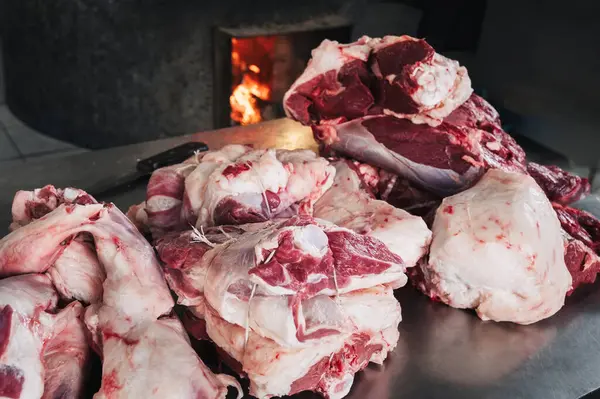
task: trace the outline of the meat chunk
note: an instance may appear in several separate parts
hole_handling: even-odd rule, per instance
[[[527,167],[528,172],[542,188],[551,201],[563,205],[567,205],[583,198],[589,194],[591,187],[588,179],[580,177],[565,171],[556,166],[545,166],[530,162]]]
[[[381,364],[396,345],[399,335],[397,325],[400,320],[400,307],[393,297],[392,290],[382,288],[366,292],[339,296],[344,308],[362,322],[357,324],[355,331],[314,342],[299,348],[283,346],[252,331],[247,332],[242,326],[229,323],[208,306],[202,305],[194,307],[194,313],[205,320],[208,336],[228,355],[232,368],[241,370],[250,379],[250,394],[257,397],[265,397],[290,395],[307,390],[319,392],[329,398],[343,398],[351,388],[355,374],[371,362]]]
[[[333,179],[334,168],[324,159],[307,150],[288,151],[284,150],[252,150],[245,146],[231,145],[217,151],[207,153],[195,164],[189,162],[156,171],[149,184],[146,205],[149,226],[155,238],[169,231],[186,229],[190,225],[201,227],[225,224],[239,224],[261,222],[277,217],[289,216],[298,212],[310,213],[314,202],[329,188]]]
[[[417,286],[429,296],[456,308],[474,308],[481,319],[529,324],[551,316],[563,306],[566,294],[571,288],[572,280],[565,264],[561,226],[551,205],[543,192],[533,179],[526,175],[491,169],[475,186],[459,194],[444,199],[437,211],[433,227],[433,238],[428,262],[422,264],[416,279]]]
[[[11,231],[15,229],[29,223],[33,220],[41,218],[62,204],[85,204],[98,203],[95,199],[83,190],[72,188],[58,189],[51,185],[48,185],[42,188],[31,191],[20,190],[16,194],[12,206],[12,214],[13,222],[11,226]]]
[[[315,205],[314,212],[315,217],[327,220],[337,225],[375,238],[381,241],[394,253],[402,259],[406,267],[413,267],[420,258],[426,254],[431,240],[431,232],[420,217],[414,216],[383,201],[375,199],[368,189],[368,184],[363,182],[359,170],[360,166],[348,161],[342,160],[335,163],[336,173],[333,186],[327,191]]]
[[[43,352],[44,378],[44,393],[41,399],[78,399],[84,395],[85,387],[89,377],[91,349],[88,345],[85,326],[81,318],[83,314],[83,307],[77,302],[72,302],[69,306],[60,312],[54,321],[54,337],[46,343]]]
[[[223,318],[234,325],[248,326],[259,334],[286,345],[300,345],[304,342],[341,333],[351,327],[350,320],[330,297],[383,284],[399,287],[406,283],[405,268],[400,257],[390,252],[381,241],[307,217],[297,217],[278,223],[261,224],[261,228],[254,227],[238,235],[227,233],[220,235],[213,229],[205,232],[204,241],[185,245],[190,235],[175,236],[159,241],[157,248],[160,257],[164,261],[169,282],[179,297],[180,303],[190,306],[197,305],[205,301]],[[248,312],[254,316],[248,321]]]
[[[97,399],[142,398],[172,399],[187,398],[225,398],[227,391],[227,385],[233,385],[241,392],[241,388],[234,378],[223,375],[214,375],[202,362],[191,348],[187,335],[178,319],[170,317],[138,324],[124,335],[118,335],[107,329],[103,330],[103,373],[101,390],[93,397]]]
[[[469,100],[444,119],[442,123],[434,127],[427,124],[416,124],[406,119],[401,119],[391,115],[367,116],[341,123],[313,125],[313,129],[316,140],[338,153],[396,174],[410,181],[425,190],[441,196],[451,195],[468,187],[478,180],[485,170],[493,168],[526,173],[525,154],[512,138],[502,130],[491,115],[487,113],[489,105],[477,95],[472,95]]]
[[[44,217],[22,227],[0,240],[0,275],[7,275],[32,272],[41,273],[49,269],[64,252],[67,244],[74,237],[84,232],[90,234],[94,239],[98,260],[102,264],[107,276],[103,283],[103,305],[117,308],[132,319],[133,323],[137,317],[158,317],[170,311],[173,303],[152,248],[131,223],[114,205],[93,204],[87,205],[63,204]],[[129,292],[129,296],[122,295],[123,288]]]
[[[61,250],[54,254],[54,258],[49,260],[48,274],[62,297],[67,300],[76,299],[85,303],[92,303],[98,301],[102,295],[102,283],[105,277],[105,273],[96,256],[93,245],[93,238],[86,233],[82,233],[74,236],[61,244]],[[15,195],[12,206],[13,212],[13,222],[10,230],[15,230],[38,219],[43,218],[61,205],[78,204],[97,204],[96,200],[84,191],[74,188],[58,189],[51,185],[47,185],[43,188],[30,191],[20,191]],[[41,272],[47,269],[45,265],[41,270],[33,269],[28,270],[18,266],[14,273],[27,272]],[[16,235],[23,238],[29,229],[23,234]],[[18,238],[16,242],[26,242]]]
[[[96,254],[93,241],[85,241],[85,234],[81,234],[78,238],[74,239],[69,243],[61,254],[47,272],[62,298],[69,300],[75,299],[84,303],[95,303],[101,300],[103,292],[102,284],[106,277],[104,269],[100,263]]]
[[[306,124],[328,124],[332,121],[348,120],[375,114],[391,114],[420,123],[426,122],[435,125],[466,100],[472,92],[467,71],[456,62],[437,54],[425,41],[406,36],[397,37],[387,36],[381,39],[364,36],[355,43],[343,44],[326,40],[312,52],[312,57],[306,69],[284,96],[284,106],[287,116]]]
[[[27,272],[45,272],[65,252],[65,248],[74,238],[83,234],[93,237],[96,258],[106,274],[102,284],[102,298],[87,308],[85,314],[85,324],[96,350],[101,353],[105,365],[100,396],[119,397],[161,397],[177,397],[181,393],[189,393],[191,397],[225,398],[226,385],[234,380],[213,375],[200,360],[184,337],[176,332],[183,329],[176,319],[162,321],[157,319],[172,312],[173,301],[152,248],[133,224],[113,204],[62,204],[46,215],[16,230],[0,241],[0,272],[5,275]],[[58,358],[59,353],[48,353],[48,360],[55,374],[60,373],[64,379],[60,384],[54,379],[49,381],[53,390],[66,395],[74,391],[79,384],[74,371],[76,364],[67,364]],[[76,347],[67,328],[47,347],[70,345]],[[130,364],[122,364],[128,353],[123,346],[117,345],[122,341],[127,345],[140,345],[133,358],[129,357]],[[148,371],[143,366],[146,362],[144,356],[152,358],[154,385],[148,384]],[[173,396],[167,396],[163,391],[174,381],[179,381],[178,390],[172,388]],[[31,345],[32,351],[37,350],[37,362],[41,360],[40,353],[43,345]],[[151,339],[154,334],[163,337],[158,345]],[[78,268],[77,261],[60,267]],[[172,367],[177,360],[173,355],[185,369]],[[113,375],[117,363],[121,364],[117,376]],[[181,384],[188,376],[187,387]],[[51,285],[50,280],[42,275],[47,283]],[[152,332],[145,337],[147,329]],[[157,385],[163,388],[156,392]],[[64,373],[72,373],[72,378]]]
[[[583,284],[595,282],[596,275],[600,272],[600,221],[588,212],[565,206],[554,203],[553,205],[559,220],[564,230],[565,262],[573,280],[571,292]]]
[[[194,336],[202,339],[209,337],[218,347],[231,367],[250,379],[250,395],[261,397],[288,395],[307,390],[316,391],[333,398],[344,397],[350,388],[355,374],[371,361],[381,363],[397,343],[400,306],[393,294],[393,289],[406,284],[405,266],[401,259],[374,236],[363,235],[308,216],[296,216],[288,219],[236,226],[221,226],[164,236],[157,241],[157,250],[164,263],[167,280],[189,312],[185,319],[186,328]]]
[[[497,111],[481,97],[473,94],[466,68],[438,54],[425,41],[406,36],[398,37],[388,36],[381,39],[364,37],[354,43],[345,45],[326,40],[314,50],[309,65],[283,98],[287,116],[311,127],[323,153],[336,153],[382,169],[397,178],[388,179],[382,193],[394,204],[415,210],[422,215],[427,214],[436,200],[471,187],[490,168],[532,174],[551,200],[565,204],[580,198],[589,191],[589,183],[554,166],[544,167],[533,163],[527,166],[524,152],[514,139],[503,131]]]
[[[0,397],[29,399],[41,397],[44,391],[44,369],[42,359],[42,352],[44,345],[53,336],[53,316],[48,312],[56,309],[58,297],[48,277],[43,275],[23,275],[0,280]]]

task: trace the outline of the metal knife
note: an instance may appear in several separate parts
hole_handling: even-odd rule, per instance
[[[200,142],[189,142],[186,143],[137,162],[136,169],[134,172],[128,172],[119,176],[113,176],[104,179],[94,184],[86,191],[94,197],[100,197],[105,194],[120,189],[130,188],[143,178],[148,177],[156,170],[163,167],[183,162],[197,152],[204,152],[208,150],[208,146],[204,143]]]

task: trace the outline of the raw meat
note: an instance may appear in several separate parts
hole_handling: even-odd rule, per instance
[[[56,308],[58,297],[48,277],[43,275],[26,275],[7,278],[0,281],[0,398],[29,399],[40,398],[44,391],[44,367],[42,361],[42,351],[46,342],[53,337],[53,316],[47,311],[52,311]]]
[[[382,287],[363,293],[353,293],[340,296],[339,300],[346,301],[343,305],[348,312],[357,314],[356,320],[362,320],[356,327],[354,332],[323,338],[311,344],[298,348],[282,346],[271,340],[263,337],[251,330],[247,333],[243,327],[229,323],[223,319],[212,309],[204,304],[194,308],[194,313],[205,320],[208,336],[227,354],[233,368],[241,370],[250,379],[250,394],[259,398],[288,395],[307,390],[319,392],[331,399],[344,397],[351,388],[355,373],[361,370],[370,362],[382,364],[388,353],[395,348],[399,335],[397,325],[400,321],[400,308],[391,290]],[[373,302],[365,301],[365,295],[373,297]],[[380,306],[387,302],[391,306]]]
[[[261,222],[277,217],[289,216],[298,212],[310,213],[314,202],[329,188],[333,180],[334,168],[324,159],[307,150],[288,151],[284,150],[251,150],[248,146],[230,145],[220,150],[206,153],[196,162],[187,161],[183,164],[157,170],[149,182],[146,205],[149,227],[155,238],[171,230],[183,230],[192,225],[204,227],[225,224],[239,224]],[[139,208],[134,213],[139,214]]]
[[[354,43],[343,45],[326,40],[316,49],[306,69],[285,95],[284,106],[289,117],[311,126],[323,153],[336,153],[381,168],[392,176],[383,179],[382,198],[395,205],[425,216],[442,197],[454,194],[472,186],[489,168],[532,174],[552,201],[567,204],[590,192],[588,182],[554,166],[545,167],[535,164],[526,165],[525,154],[515,141],[502,130],[499,115],[493,107],[472,91],[466,69],[438,54],[424,41],[405,36],[399,37],[386,36],[382,39],[362,38]]]
[[[414,216],[383,201],[375,199],[368,189],[369,185],[363,181],[365,173],[358,171],[362,166],[345,160],[334,162],[336,169],[336,175],[333,186],[327,191],[315,205],[314,210],[315,217],[327,220],[337,225],[377,239],[384,243],[390,250],[402,259],[406,267],[412,267],[428,250],[431,239],[431,233],[421,218]]]
[[[205,232],[203,241],[190,245],[188,233],[159,241],[157,248],[160,257],[165,263],[167,277],[181,304],[194,306],[206,301],[221,317],[231,323],[251,328],[259,334],[286,345],[301,345],[307,341],[341,333],[350,326],[348,318],[330,297],[383,284],[399,287],[406,283],[405,267],[400,258],[391,252],[381,241],[308,217],[295,217],[284,222],[261,224],[259,228],[252,226],[250,231],[220,234],[214,228]],[[327,319],[319,314],[327,309]],[[249,312],[253,317],[248,320]]]
[[[57,189],[53,185],[48,185],[42,188],[31,191],[20,190],[16,193],[12,205],[12,214],[13,222],[11,226],[11,230],[15,230],[19,227],[29,223],[33,220],[38,219],[55,209],[62,204],[85,204],[98,203],[95,199],[84,191],[75,188]]]
[[[434,127],[427,124],[415,124],[408,120],[389,115],[374,115],[335,124],[312,125],[315,137],[321,144],[341,154],[397,174],[429,192],[442,196],[450,195],[467,188],[479,179],[486,169],[495,168],[526,173],[525,154],[512,138],[499,127],[496,114],[491,114],[489,104],[479,97],[473,94],[469,100],[444,119],[442,123]]]
[[[44,393],[41,399],[77,399],[83,397],[87,380],[89,376],[91,350],[87,342],[85,325],[81,319],[83,308],[78,302],[74,302],[59,313],[54,321],[54,337],[46,343],[43,353],[44,377]]]
[[[74,299],[87,303],[94,303],[102,297],[102,283],[105,277],[105,273],[97,258],[94,250],[93,239],[87,233],[82,233],[61,245],[63,249],[47,272],[62,298],[69,300]],[[14,198],[12,208],[13,222],[10,229],[13,231],[47,215],[62,204],[97,204],[96,200],[84,191],[75,188],[57,189],[50,184],[42,188],[31,191],[18,191]],[[42,270],[28,270],[40,272]]]
[[[114,334],[109,330],[103,331],[103,373],[101,389],[93,399],[148,398],[166,399],[195,398],[225,398],[227,391],[227,385],[235,386],[241,394],[241,388],[233,377],[213,374],[202,362],[191,348],[187,335],[178,319],[173,317],[169,317],[156,320],[149,320],[137,325],[125,335]]]
[[[390,114],[422,123],[439,124],[441,120],[466,100],[472,92],[467,71],[457,63],[438,54],[425,41],[406,36],[397,37],[387,36],[382,39],[364,36],[356,42],[346,45],[327,40],[314,50],[306,69],[284,96],[284,106],[287,116],[306,124],[328,124],[375,114]]]
[[[588,180],[567,172],[555,166],[544,166],[530,162],[527,167],[528,172],[542,188],[551,201],[563,205],[567,205],[583,198],[590,192],[591,187]]]
[[[441,202],[442,198],[439,196],[422,189],[416,186],[408,180],[397,175],[380,169],[380,176],[376,190],[378,197],[383,200],[396,207],[407,211],[414,215],[420,216],[424,218],[426,223],[430,226],[432,222],[428,221],[427,216],[434,212]]]
[[[73,238],[84,233],[93,238],[97,259],[107,275],[102,282],[102,298],[87,308],[85,314],[85,323],[95,349],[101,353],[104,361],[102,386],[98,397],[130,397],[130,393],[140,397],[180,398],[179,393],[190,393],[191,397],[224,398],[227,384],[234,380],[213,375],[199,359],[185,338],[175,332],[182,329],[177,319],[158,320],[161,316],[171,314],[173,301],[152,248],[133,224],[113,204],[62,204],[48,214],[19,228],[0,241],[0,271],[5,275],[28,272],[44,272],[64,254],[65,248]],[[143,356],[162,360],[158,365],[154,359],[153,385],[148,384],[148,370],[142,369],[145,362]],[[168,396],[164,392],[173,381],[179,381],[188,372],[187,384],[171,390],[173,396]],[[107,366],[122,363],[124,358],[130,361],[117,371]],[[61,345],[72,337],[58,335],[56,344]],[[156,333],[158,342],[150,336],[145,336],[147,330]],[[70,267],[77,268],[77,262],[70,262]],[[172,367],[178,360],[180,365],[176,370]],[[73,389],[77,382],[73,380],[69,383]],[[72,365],[56,365],[70,368]],[[60,385],[52,388],[60,389]]]
[[[393,294],[393,289],[406,284],[405,266],[400,257],[392,252],[374,236],[363,235],[308,216],[296,216],[285,220],[233,226],[223,226],[166,235],[157,241],[157,250],[164,263],[167,280],[179,298],[179,303],[186,305],[191,313],[184,318],[186,327],[196,338],[210,338],[217,345],[232,368],[250,379],[250,394],[259,397],[289,395],[305,390],[316,391],[333,398],[340,398],[346,395],[352,384],[354,374],[372,361],[380,364],[397,343],[400,306]],[[415,247],[406,253],[422,250],[422,243],[415,243]],[[425,231],[425,241],[429,233],[426,227],[410,222]]]
[[[93,241],[85,241],[81,238],[85,235],[83,234],[71,241],[47,272],[57,290],[62,298],[69,300],[75,299],[84,303],[95,303],[101,300],[103,292],[102,285],[106,275],[103,267],[100,263],[96,254]]]
[[[7,275],[32,272],[41,273],[49,269],[62,254],[72,237],[84,232],[93,236],[98,258],[103,266],[107,276],[103,283],[103,305],[118,308],[122,312],[130,316],[133,323],[137,317],[156,319],[170,310],[173,304],[159,266],[152,253],[152,248],[129,221],[115,206],[110,204],[70,205],[63,204],[44,217],[22,227],[0,240],[0,274]],[[130,296],[124,296],[121,291],[125,286]]]
[[[510,321],[521,324],[530,324],[553,315],[563,306],[566,293],[571,289],[572,279],[565,264],[561,226],[551,205],[543,192],[531,177],[523,174],[492,169],[472,188],[461,193],[444,199],[437,211],[433,227],[433,237],[428,262],[424,262],[415,276],[416,285],[430,297],[457,308],[473,308],[483,320]]]
[[[554,203],[553,205],[559,220],[564,230],[565,262],[573,280],[571,292],[582,284],[594,282],[598,273],[600,272],[600,221],[590,214],[584,211]]]

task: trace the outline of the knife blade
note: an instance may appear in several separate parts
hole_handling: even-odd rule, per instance
[[[109,192],[130,187],[142,179],[149,176],[156,170],[163,167],[180,163],[184,161],[196,153],[208,151],[208,147],[205,143],[199,142],[188,142],[137,162],[135,171],[125,173],[119,176],[112,176],[101,180],[92,185],[87,191],[91,195],[95,197],[100,197]]]

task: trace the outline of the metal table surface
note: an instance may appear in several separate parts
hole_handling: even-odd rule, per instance
[[[600,290],[595,284],[569,298],[564,308],[554,317],[530,326],[520,326],[507,323],[482,322],[472,312],[453,309],[430,301],[410,287],[401,288],[396,294],[403,308],[403,320],[399,328],[401,333],[398,346],[383,366],[371,366],[359,374],[348,398],[461,398],[555,398],[576,399],[600,387]],[[205,141],[212,149],[228,143],[252,144],[257,147],[316,148],[309,129],[288,120],[278,120],[243,128],[232,128],[93,152],[60,159],[0,167],[0,226],[8,226],[10,219],[10,204],[15,191],[19,189],[31,189],[48,184],[88,188],[106,176],[117,176],[134,170],[136,161],[189,140]],[[145,186],[143,181],[136,185],[107,195],[98,199],[114,202],[125,211],[130,205],[144,200]],[[600,215],[600,202],[596,197],[583,202],[583,207]]]

